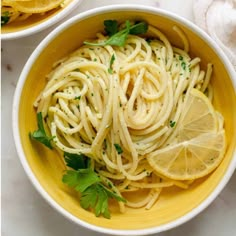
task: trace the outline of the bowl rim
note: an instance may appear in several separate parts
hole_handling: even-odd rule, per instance
[[[175,220],[159,226],[149,227],[151,228],[125,230],[113,229],[94,225],[84,221],[76,217],[67,211],[55,201],[53,199],[44,189],[36,178],[25,157],[22,145],[21,145],[18,121],[20,98],[24,84],[31,67],[38,56],[51,41],[58,36],[61,32],[75,23],[96,15],[113,11],[128,11],[130,10],[140,12],[146,12],[159,15],[176,21],[188,28],[198,35],[200,37],[217,53],[228,72],[235,91],[236,91],[236,74],[232,65],[222,50],[211,37],[196,25],[190,21],[174,13],[161,9],[144,5],[127,4],[123,5],[121,4],[117,5],[104,6],[92,9],[79,14],[68,20],[56,28],[38,45],[29,58],[22,71],[14,94],[12,114],[12,121],[13,135],[18,155],[25,172],[36,189],[50,205],[68,219],[77,224],[93,231],[105,234],[118,235],[145,235],[159,233],[179,226],[188,221],[197,215],[210,205],[228,183],[236,168],[236,150],[234,150],[232,159],[222,179],[212,193],[200,204],[195,208],[186,214]]]
[[[7,33],[1,33],[1,40],[11,40],[20,38],[32,35],[41,31],[55,24],[61,20],[74,10],[77,5],[82,4],[80,3],[84,0],[70,0],[73,1],[69,3],[68,6],[67,6],[58,13],[46,20],[41,23],[37,24],[36,25],[19,31]]]

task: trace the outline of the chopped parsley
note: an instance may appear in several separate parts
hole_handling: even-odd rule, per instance
[[[179,60],[183,61],[181,60],[183,60],[183,56],[179,55]]]
[[[81,99],[81,95],[77,96],[75,96],[74,100],[80,100]]]
[[[115,60],[115,57],[113,53],[112,56],[113,57],[111,57],[109,66],[108,71],[110,74],[113,74],[113,71],[112,66]]]
[[[174,128],[174,127],[176,124],[176,122],[171,120],[170,121],[170,127],[173,128]]]
[[[186,63],[184,61],[181,63],[181,67],[183,68],[184,71],[186,68]]]
[[[118,154],[122,154],[123,152],[123,151],[120,145],[118,144],[114,144],[114,146]]]

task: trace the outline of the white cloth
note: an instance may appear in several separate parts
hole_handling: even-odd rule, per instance
[[[230,60],[236,71],[236,0],[195,0],[193,4],[193,10],[195,23],[207,32],[217,43],[223,50]]]

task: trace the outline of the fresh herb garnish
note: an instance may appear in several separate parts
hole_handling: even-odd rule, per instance
[[[179,55],[179,60],[183,60],[183,56]]]
[[[88,162],[89,158],[82,154],[79,155],[75,154],[64,153],[66,165],[74,170],[67,170],[65,174],[63,175],[62,182],[66,184],[70,187],[72,187],[77,191],[81,193],[80,202],[81,207],[85,209],[89,209],[93,210],[96,216],[102,215],[106,218],[110,218],[110,214],[108,206],[108,202],[109,198],[113,198],[117,200],[117,201],[121,201],[125,202],[126,200],[108,188],[103,184],[101,179],[98,174],[91,169]]]
[[[77,171],[73,170],[67,170],[65,175],[63,176],[62,181],[71,187],[74,187],[76,191],[78,191],[82,193],[87,188],[92,185],[96,183],[100,182],[100,178],[98,176],[92,169],[88,168],[84,169],[78,169]]]
[[[74,100],[80,100],[81,98],[81,96],[75,96]]]
[[[170,127],[173,128],[176,124],[176,122],[171,120],[170,121]]]
[[[136,23],[132,26],[130,27],[129,34],[136,35],[146,33],[148,29],[148,26],[146,22],[138,22]]]
[[[113,45],[114,46],[124,46],[126,40],[128,36],[128,34],[133,34],[137,35],[138,34],[142,34],[147,32],[148,26],[146,22],[140,22],[135,24],[131,26],[130,21],[127,20],[125,23],[125,28],[119,31],[117,31],[117,23],[114,23],[117,21],[104,21],[105,29],[107,33],[110,37],[105,41],[100,43],[94,43],[85,41],[84,44],[88,45],[99,46]]]
[[[112,56],[113,57],[111,57],[109,66],[108,71],[111,75],[113,72],[112,66],[115,60],[115,57],[113,53]]]
[[[75,170],[82,169],[83,169],[87,168],[89,164],[88,159],[84,154],[74,154],[66,152],[64,154],[64,158],[67,166]]]
[[[95,184],[90,186],[82,193],[80,203],[83,208],[86,209],[93,208],[96,216],[102,215],[106,218],[110,219],[110,214],[108,206],[108,200],[109,198],[113,198],[117,200],[118,201],[126,202],[126,200],[110,190],[102,184],[101,183],[97,183]]]
[[[8,23],[10,19],[10,15],[9,11],[6,11],[2,13],[1,18],[1,26],[2,26]]]
[[[37,120],[38,126],[38,130],[34,131],[34,132],[29,134],[31,139],[33,139],[40,142],[49,148],[52,149],[51,141],[54,137],[47,136],[47,135],[44,128],[43,123],[42,113],[40,112],[38,113],[37,114]]]
[[[123,151],[120,145],[118,144],[114,144],[115,147],[118,154],[122,154],[123,152]]]
[[[186,63],[184,61],[181,63],[181,67],[183,68],[184,71],[186,68]]]
[[[118,32],[118,22],[115,20],[105,20],[104,22],[105,30],[108,36],[111,36]]]

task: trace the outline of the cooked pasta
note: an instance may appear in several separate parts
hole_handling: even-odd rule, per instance
[[[158,29],[150,25],[146,36],[128,35],[125,45],[121,47],[108,45],[100,46],[83,45],[67,57],[55,63],[52,72],[47,76],[48,80],[46,86],[37,99],[34,105],[42,115],[47,124],[47,131],[53,137],[53,143],[60,151],[77,154],[82,153],[91,159],[92,166],[105,183],[111,181],[113,190],[120,195],[145,189],[147,195],[141,200],[135,203],[127,196],[127,203],[120,202],[120,208],[123,212],[125,205],[134,208],[144,207],[150,209],[158,198],[162,189],[175,186],[185,189],[194,181],[184,181],[172,179],[159,173],[151,166],[146,157],[156,150],[164,148],[175,142],[175,132],[185,104],[191,90],[195,88],[204,93],[212,100],[212,88],[210,84],[210,79],[213,67],[210,63],[205,71],[200,68],[200,58],[191,58],[188,52],[190,47],[187,39],[182,30],[174,26],[173,29],[183,42],[183,49],[172,45],[166,36]],[[96,42],[103,42],[108,37],[98,32]],[[223,128],[223,119],[219,114],[218,118]]]
[[[54,9],[59,8],[65,7],[71,0],[58,0],[48,1],[48,3],[44,1],[38,0],[17,0],[19,1],[11,0],[1,0],[1,25],[3,26],[10,23],[15,22],[23,21],[29,18],[30,16],[35,15],[43,15],[48,12]]]

